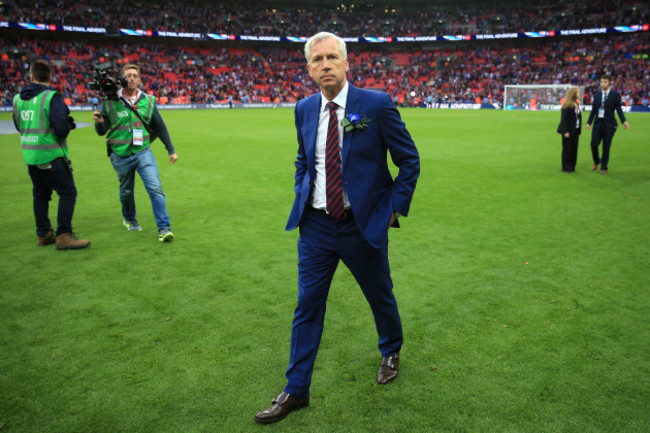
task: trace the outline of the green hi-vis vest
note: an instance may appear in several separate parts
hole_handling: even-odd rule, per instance
[[[49,119],[50,103],[52,99],[57,92],[53,90],[47,90],[28,100],[22,100],[19,94],[15,95],[13,102],[14,109],[13,114],[20,131],[23,157],[26,164],[35,165],[48,163],[59,157],[68,156],[68,149],[66,139],[56,136]]]
[[[124,157],[137,153],[149,147],[151,140],[148,132],[142,123],[131,109],[124,106],[121,101],[107,100],[104,103],[106,112],[109,118],[110,128],[107,135],[106,143],[115,154]],[[142,119],[150,126],[153,113],[155,101],[155,96],[142,93],[145,97],[138,100],[135,108]],[[133,129],[140,129],[143,133],[143,138],[142,145],[133,146]]]

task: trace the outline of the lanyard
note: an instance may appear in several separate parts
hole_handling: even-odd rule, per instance
[[[137,111],[138,93],[136,93],[136,94],[133,98],[129,98],[129,102],[133,109],[133,111]],[[141,127],[140,123],[140,119],[136,116],[136,128],[140,129],[139,128]]]

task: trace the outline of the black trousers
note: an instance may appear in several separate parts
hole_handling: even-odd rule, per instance
[[[562,172],[571,172],[575,171],[577,160],[579,137],[578,135],[571,135],[569,138],[562,136],[562,152],[561,156],[562,166]]]
[[[595,121],[592,129],[591,142],[591,147],[594,164],[601,164],[601,170],[607,170],[610,153],[610,149],[613,137],[616,131],[616,128],[608,127],[603,120]],[[598,147],[601,141],[603,144],[602,157],[599,158],[599,154]]]
[[[36,232],[37,236],[45,236],[52,228],[49,218],[49,202],[52,196],[52,192],[56,191],[59,196],[59,200],[57,222],[58,226],[55,235],[72,232],[72,219],[77,196],[77,192],[71,171],[67,167],[63,158],[57,158],[51,162],[51,168],[45,169],[41,169],[33,165],[29,165],[28,169],[33,185],[33,205],[36,224]]]

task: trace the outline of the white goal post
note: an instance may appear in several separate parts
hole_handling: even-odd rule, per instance
[[[561,102],[570,87],[579,87],[581,102],[584,95],[584,86],[577,86],[570,84],[560,84],[546,85],[540,84],[538,85],[505,85],[504,91],[503,110],[530,110],[534,111],[541,110],[559,110],[561,106]]]

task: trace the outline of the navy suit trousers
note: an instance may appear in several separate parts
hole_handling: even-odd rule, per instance
[[[593,126],[591,140],[591,147],[594,164],[601,164],[601,170],[607,170],[610,152],[610,149],[613,137],[617,128],[606,125],[604,121],[596,121]],[[602,157],[599,158],[599,154],[598,147],[601,141],[603,142]]]
[[[343,261],[357,281],[372,310],[379,338],[379,350],[383,356],[392,356],[400,351],[403,339],[401,323],[393,290],[388,259],[388,240],[387,235],[383,246],[377,249],[370,246],[361,234],[353,217],[338,221],[318,213],[307,205],[302,216],[298,244],[298,301],[292,325],[290,360],[286,375],[288,382],[284,391],[298,398],[308,398],[314,363],[322,336],[327,299],[331,282],[339,261]]]

